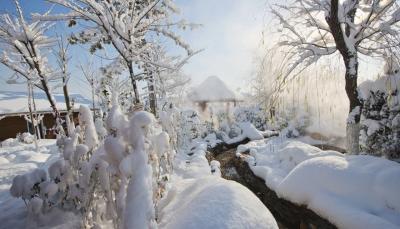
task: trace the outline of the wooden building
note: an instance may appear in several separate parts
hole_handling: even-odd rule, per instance
[[[14,138],[20,133],[28,132],[34,135],[33,125],[24,117],[29,117],[29,112],[22,112],[18,113],[0,114],[0,142],[8,138]],[[39,139],[51,139],[56,137],[54,130],[55,122],[54,117],[52,112],[40,111],[35,114],[42,117],[37,126],[36,132]],[[78,112],[76,109],[73,113],[74,121],[75,125],[79,122],[78,117]],[[64,110],[59,112],[63,120],[67,112]]]

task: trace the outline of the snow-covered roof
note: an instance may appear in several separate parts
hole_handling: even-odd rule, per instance
[[[238,98],[233,91],[229,89],[223,81],[216,76],[210,76],[198,86],[193,89],[188,95],[189,99],[194,102],[216,102],[231,101],[235,101],[239,100]]]
[[[28,106],[28,96],[26,92],[18,92],[4,91],[0,91],[0,114],[24,113],[29,111]],[[50,103],[49,103],[44,92],[35,92],[34,95],[37,112],[44,112],[51,111]],[[74,108],[78,109],[80,105],[86,105],[90,106],[91,101],[78,94],[70,94],[70,99],[74,101]],[[66,110],[66,106],[63,94],[54,94],[54,97],[57,102],[57,108],[61,111]]]

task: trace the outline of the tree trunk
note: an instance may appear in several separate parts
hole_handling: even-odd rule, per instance
[[[70,101],[70,99],[67,86],[66,80],[63,76],[63,92],[65,100],[67,111],[70,112],[72,108]]]
[[[156,92],[155,94],[154,79],[153,74],[151,74],[148,81],[149,100],[150,105],[150,109],[153,114],[156,115],[157,109]]]
[[[361,102],[358,97],[357,85],[358,69],[357,43],[346,43],[346,37],[350,36],[351,25],[343,21],[339,17],[339,0],[331,0],[331,7],[329,15],[326,17],[326,21],[329,26],[337,48],[341,55],[345,64],[346,70],[345,78],[346,82],[345,89],[350,102],[349,111],[349,116],[348,116],[346,132],[347,136],[347,151],[353,154],[359,154],[359,133],[360,127],[359,127],[361,108]],[[355,10],[350,10],[347,15],[350,19],[351,22],[354,22],[355,14]],[[345,23],[345,31],[342,30],[341,23]]]
[[[56,106],[56,102],[54,101],[53,97],[50,92],[49,88],[46,82],[42,79],[41,81],[43,89],[45,93],[47,98],[49,101],[51,107],[54,113],[54,117],[55,117],[57,123],[59,121],[60,115],[58,110]],[[41,78],[43,78],[42,76]]]
[[[95,111],[95,95],[94,82],[94,78],[91,79],[91,83],[92,99],[92,103],[93,115]]]
[[[133,69],[133,63],[131,62],[129,62],[128,65],[130,76],[131,81],[134,93],[134,104],[139,104],[140,102],[139,94],[138,92],[137,85],[134,74]]]
[[[32,87],[30,82],[28,80],[28,107],[31,121],[33,129],[34,135],[34,139],[35,149],[37,153],[39,150],[37,141],[38,137],[38,134],[36,128],[35,118],[37,118],[38,117],[34,117],[32,110],[32,100],[33,92]]]
[[[349,99],[349,115],[347,121],[346,133],[347,137],[347,141],[346,146],[349,153],[354,154],[359,154],[359,142],[360,120],[362,104],[358,96],[357,84],[358,72],[358,59],[356,54],[347,59],[345,59],[346,71],[345,79],[346,81],[345,90],[346,88],[346,93]]]
[[[37,72],[40,78],[40,82],[41,82],[43,88],[42,88],[46,95],[52,109],[53,110],[57,126],[61,125],[60,116],[60,114],[56,106],[56,103],[53,96],[51,95],[50,90],[47,79],[43,74],[39,65],[38,61],[34,61],[34,66],[31,66],[32,69],[36,69]],[[36,49],[33,47],[35,47],[32,42],[29,42],[30,46],[32,49],[32,56],[37,58],[38,57]]]

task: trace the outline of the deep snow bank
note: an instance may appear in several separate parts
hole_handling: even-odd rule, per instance
[[[334,151],[322,151],[312,146],[296,141],[278,138],[267,141],[254,141],[238,148],[238,156],[244,156],[255,174],[265,180],[267,186],[275,191],[278,195],[295,203],[303,204],[341,228],[400,228],[400,200],[399,196],[400,184],[400,167],[398,163],[383,159],[369,156],[346,156]],[[251,154],[247,156],[239,154],[247,150]]]
[[[171,189],[167,197],[161,205],[165,204],[160,215],[162,219],[159,226],[162,228],[172,228],[176,229],[193,228],[217,228],[221,229],[228,228],[278,228],[277,224],[271,213],[253,193],[243,186],[236,182],[226,180],[216,176],[205,176],[204,178],[198,179],[188,179],[182,180],[174,184],[174,188]]]

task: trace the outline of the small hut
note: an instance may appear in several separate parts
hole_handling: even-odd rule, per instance
[[[28,96],[26,92],[16,92],[0,91],[0,142],[8,138],[15,138],[18,133],[28,132],[32,134],[34,133],[33,126],[29,119]],[[36,110],[35,114],[39,117],[39,121],[36,127],[37,138],[54,138],[56,137],[53,130],[55,123],[52,110],[51,110],[50,105],[44,93],[35,93],[35,102]],[[70,96],[74,103],[73,117],[75,124],[78,120],[78,109],[80,105],[85,105],[90,106],[91,101],[78,94],[71,94]],[[65,101],[64,100],[64,96],[60,94],[55,94],[54,96],[57,102],[56,106],[59,110],[62,119],[67,114]]]
[[[227,85],[220,79],[216,76],[210,76],[204,81],[199,85],[193,89],[189,92],[188,97],[192,102],[199,106],[202,112],[206,110],[208,106],[213,105],[219,107],[224,107],[228,110],[231,105],[235,106],[241,101],[235,93],[227,87]]]

